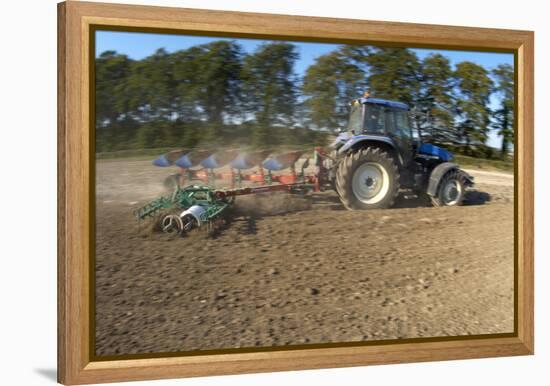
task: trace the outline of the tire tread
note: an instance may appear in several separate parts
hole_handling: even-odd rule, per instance
[[[458,202],[454,206],[458,206],[462,205],[465,194],[465,190],[467,185],[466,178],[461,170],[457,169],[452,169],[445,174],[441,179],[438,185],[435,196],[430,196],[431,201],[433,206],[437,207],[441,207],[446,205],[440,200],[440,189],[444,182],[452,178],[459,180],[462,186],[462,196]]]
[[[342,203],[348,210],[362,209],[366,209],[364,204],[358,201],[354,196],[350,188],[352,174],[359,165],[364,162],[365,158],[372,160],[378,160],[392,169],[387,171],[393,183],[393,192],[390,192],[390,197],[382,200],[382,205],[373,204],[372,208],[387,208],[393,206],[399,193],[399,170],[392,156],[382,149],[377,147],[366,147],[347,155],[339,164],[336,175],[336,189]]]

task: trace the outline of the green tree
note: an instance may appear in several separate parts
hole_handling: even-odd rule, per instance
[[[242,49],[237,43],[226,41],[216,41],[211,43],[195,47],[176,53],[175,57],[174,76],[177,91],[176,96],[179,114],[182,120],[189,121],[200,119],[207,122],[212,129],[209,135],[209,140],[217,140],[225,121],[232,119],[234,115],[239,113],[240,90],[240,75],[242,64]]]
[[[303,81],[302,92],[307,98],[305,104],[312,123],[318,128],[325,128],[333,130],[342,127],[346,124],[349,113],[349,102],[360,95],[365,89],[366,85],[364,72],[339,51],[331,53],[318,57],[315,63],[308,67]]]
[[[195,139],[210,143],[224,143],[224,132],[227,123],[233,120],[235,115],[239,113],[240,95],[240,75],[242,64],[242,49],[237,43],[226,41],[216,41],[208,44],[192,47],[187,50],[176,53],[174,73],[177,91],[176,95],[179,119],[184,122],[195,122],[195,127],[202,127],[199,139],[195,133]],[[198,125],[199,120],[202,124]]]
[[[466,61],[457,64],[454,75],[456,79],[459,96],[457,103],[457,107],[460,119],[458,126],[461,138],[465,143],[469,151],[472,144],[485,144],[488,137],[490,121],[489,99],[493,88],[493,83],[486,69],[480,65]]]
[[[96,86],[95,92],[96,98],[96,125],[101,126],[115,122],[122,114],[128,111],[128,106],[125,105],[125,96],[121,91],[127,79],[132,61],[125,55],[119,54],[114,51],[106,51],[99,56],[96,60],[95,74]]]
[[[317,59],[305,72],[303,80],[294,73],[294,66],[298,56],[295,45],[279,42],[261,45],[253,54],[246,55],[235,41],[220,40],[171,53],[161,49],[140,61],[110,50],[96,57],[96,151],[106,151],[148,147],[203,146],[204,142],[228,145],[249,142],[257,146],[319,144],[326,140],[327,132],[323,130],[341,127],[347,121],[349,101],[362,95],[367,84],[373,96],[401,101],[431,114],[436,142],[458,142],[475,146],[485,144],[490,129],[496,129],[503,139],[501,151],[505,155],[513,145],[514,97],[514,75],[512,66],[502,64],[490,73],[481,66],[467,62],[460,63],[453,72],[448,59],[435,53],[420,61],[414,52],[399,48],[379,48],[361,45],[347,45]],[[491,91],[499,95],[500,107],[492,113],[488,107]],[[427,121],[419,119],[415,123],[426,125]]]
[[[297,79],[293,70],[294,64],[298,57],[293,44],[276,42],[262,45],[252,54],[247,56],[244,60],[242,73],[244,102],[244,114],[254,116],[255,126],[252,141],[255,145],[264,146],[269,143],[273,144],[281,140],[278,133],[274,130],[274,126],[291,126],[294,121],[295,106],[297,99]]]
[[[379,47],[370,51],[363,59],[368,65],[368,75],[367,79],[369,90],[373,96],[403,102],[414,108],[419,97],[421,80],[421,66],[416,54],[408,49],[400,48],[389,48]]]
[[[116,149],[121,144],[131,141],[135,134],[136,124],[131,120],[130,116],[131,110],[128,104],[128,96],[124,91],[133,61],[125,55],[119,54],[113,51],[105,51],[96,60],[95,71],[96,89],[95,87],[96,135],[96,148],[98,152]]]
[[[157,119],[172,120],[174,109],[175,93],[173,73],[173,57],[162,48],[157,50],[154,54],[139,61],[134,62],[130,69],[130,73],[124,91],[128,96],[128,103],[136,119],[141,122],[146,122]]]
[[[421,89],[419,101],[419,109],[430,117],[426,118],[421,117],[421,127],[423,128],[429,125],[432,133],[432,140],[439,143],[452,142],[457,142],[457,137],[454,125],[454,99],[452,93],[454,85],[453,72],[450,65],[449,59],[440,54],[431,54],[422,60],[422,76]]]
[[[362,70],[365,74],[368,73],[369,69],[368,61],[367,60],[368,56],[376,52],[376,48],[370,46],[360,45],[344,45],[339,47],[339,51],[342,56],[345,57],[347,61],[355,65]]]
[[[204,97],[201,95],[205,88],[200,79],[201,67],[204,63],[205,49],[201,46],[194,46],[185,50],[181,50],[173,53],[174,70],[174,85],[175,89],[174,102],[174,110],[178,121],[185,123],[200,121],[207,119],[201,107]]]
[[[493,113],[494,119],[493,127],[498,130],[498,134],[502,137],[501,153],[503,157],[507,155],[510,147],[514,142],[514,131],[513,127],[514,119],[514,70],[512,66],[508,64],[501,64],[491,72],[496,80],[495,92],[500,96],[500,107]]]

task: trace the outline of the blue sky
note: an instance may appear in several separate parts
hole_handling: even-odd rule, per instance
[[[204,44],[217,40],[232,40],[237,41],[247,53],[251,53],[261,44],[270,41],[255,39],[238,39],[160,34],[128,32],[98,31],[96,35],[96,56],[105,51],[112,50],[128,55],[130,58],[139,60],[151,54],[160,47],[164,48],[169,52],[185,49],[195,45]],[[491,69],[502,63],[507,63],[513,65],[513,54],[426,49],[413,49],[421,59],[432,53],[437,52],[447,56],[453,65],[462,61],[468,60],[482,65],[488,69]],[[298,74],[303,74],[306,68],[314,62],[316,58],[332,51],[337,48],[338,44],[294,42],[300,55],[295,69]]]
[[[185,49],[195,45],[204,44],[217,40],[233,40],[238,42],[246,53],[254,52],[257,46],[270,41],[257,39],[237,39],[213,37],[208,37],[162,34],[130,32],[96,31],[96,57],[106,50],[112,50],[125,54],[131,58],[138,60],[150,55],[160,48],[164,48],[169,52]],[[501,64],[507,64],[514,65],[514,54],[427,49],[413,49],[421,60],[431,53],[440,53],[448,58],[453,66],[462,61],[471,61],[481,65],[490,70]],[[302,76],[309,65],[313,64],[316,58],[334,50],[341,45],[335,44],[304,42],[293,42],[297,48],[299,58],[295,66],[295,70],[298,75]],[[499,147],[501,141],[495,133],[490,134],[489,145]],[[496,108],[498,102],[496,98],[491,97],[491,108]]]

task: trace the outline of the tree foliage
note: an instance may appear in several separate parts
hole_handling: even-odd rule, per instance
[[[514,71],[512,66],[507,64],[501,64],[491,72],[496,80],[496,93],[501,95],[499,108],[494,113],[494,122],[493,127],[498,130],[498,134],[503,137],[501,148],[502,155],[506,155],[514,141],[514,133],[513,129],[514,115]]]
[[[111,149],[116,148],[117,144],[128,143],[131,139],[133,131],[130,125],[131,121],[123,119],[131,109],[123,102],[128,98],[125,98],[123,92],[128,74],[132,65],[132,61],[125,55],[119,54],[113,51],[106,51],[99,56],[96,60],[95,77],[96,75],[95,102],[95,113],[96,129],[96,147],[99,149]]]
[[[457,81],[457,87],[459,91],[459,98],[457,102],[457,108],[460,120],[457,126],[458,132],[464,142],[468,146],[473,143],[476,144],[484,144],[487,140],[490,127],[490,119],[489,98],[493,89],[493,83],[487,70],[483,67],[472,62],[465,61],[457,64],[455,72],[455,77]]]
[[[333,130],[345,127],[349,113],[349,103],[363,92],[366,88],[365,73],[338,50],[329,54],[319,57],[316,62],[307,69],[304,79],[302,91],[306,98],[305,103],[311,123],[317,128]]]
[[[294,45],[287,43],[271,43],[260,46],[255,52],[244,59],[242,74],[244,107],[246,115],[251,117],[255,124],[255,129],[253,133],[253,144],[260,146],[265,146],[270,143],[278,143],[281,139],[281,134],[273,128],[277,126],[293,126],[297,94],[297,80],[293,71],[295,61],[299,58]]]
[[[504,156],[513,146],[514,71],[511,65],[501,65],[491,71],[473,62],[458,63],[453,70],[448,58],[440,54],[432,54],[420,60],[413,51],[402,48],[388,48],[354,45],[342,46],[327,54],[318,57],[304,72],[302,78],[295,73],[295,66],[299,57],[295,45],[284,42],[274,42],[261,45],[254,52],[246,53],[236,41],[220,40],[170,53],[161,48],[144,59],[135,60],[114,51],[106,51],[96,58],[95,74],[96,80],[96,148],[99,152],[118,150],[159,147],[178,147],[246,145],[261,147],[313,144],[322,145],[328,133],[346,126],[350,102],[368,90],[375,97],[400,101],[425,114],[416,116],[415,124],[432,132],[435,143],[454,144],[467,150],[486,144],[490,130],[495,130],[503,138],[501,151]],[[488,106],[492,94],[498,99],[499,107],[492,112]]]
[[[211,43],[191,48],[175,55],[174,76],[176,95],[178,102],[178,119],[183,122],[192,122],[196,121],[207,122],[204,130],[203,141],[211,143],[218,143],[222,140],[224,125],[232,122],[239,111],[241,80],[240,75],[242,68],[242,50],[236,43],[227,41],[216,41]]]
[[[426,57],[422,63],[422,76],[421,89],[418,104],[418,108],[422,113],[428,115],[420,118],[421,123],[421,127],[426,128],[431,132],[435,142],[444,143],[451,143],[459,141],[456,134],[454,118],[455,116],[455,101],[453,97],[453,90],[455,81],[449,60],[441,54],[433,54]]]
[[[382,48],[375,49],[363,58],[368,66],[368,75],[367,80],[370,92],[374,97],[399,101],[407,104],[413,106],[417,104],[420,93],[421,83],[421,65],[415,53],[407,49],[401,48]]]

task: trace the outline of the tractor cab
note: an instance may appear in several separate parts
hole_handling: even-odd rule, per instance
[[[385,137],[395,144],[398,148],[402,158],[403,164],[407,164],[411,162],[414,157],[413,132],[411,121],[409,114],[409,106],[404,103],[374,98],[370,98],[366,92],[365,97],[353,100],[350,114],[349,127],[350,132],[354,135],[358,134]]]
[[[364,97],[354,100],[351,104],[351,108],[347,131],[337,138],[338,145],[344,145],[351,138],[361,139],[370,138],[388,143],[397,148],[402,166],[408,166],[411,162],[420,159],[422,163],[425,160],[447,162],[451,161],[453,157],[451,153],[437,146],[427,143],[422,143],[422,134],[413,127],[413,114],[407,104],[399,102],[369,97],[369,93],[365,93]],[[343,151],[348,150],[344,147]]]
[[[375,98],[370,98],[367,93],[366,96],[353,101],[351,105],[350,118],[348,127],[354,134],[367,133],[377,135],[395,135],[407,137],[412,137],[412,128],[409,122],[409,115],[408,117],[409,106],[404,103]]]

